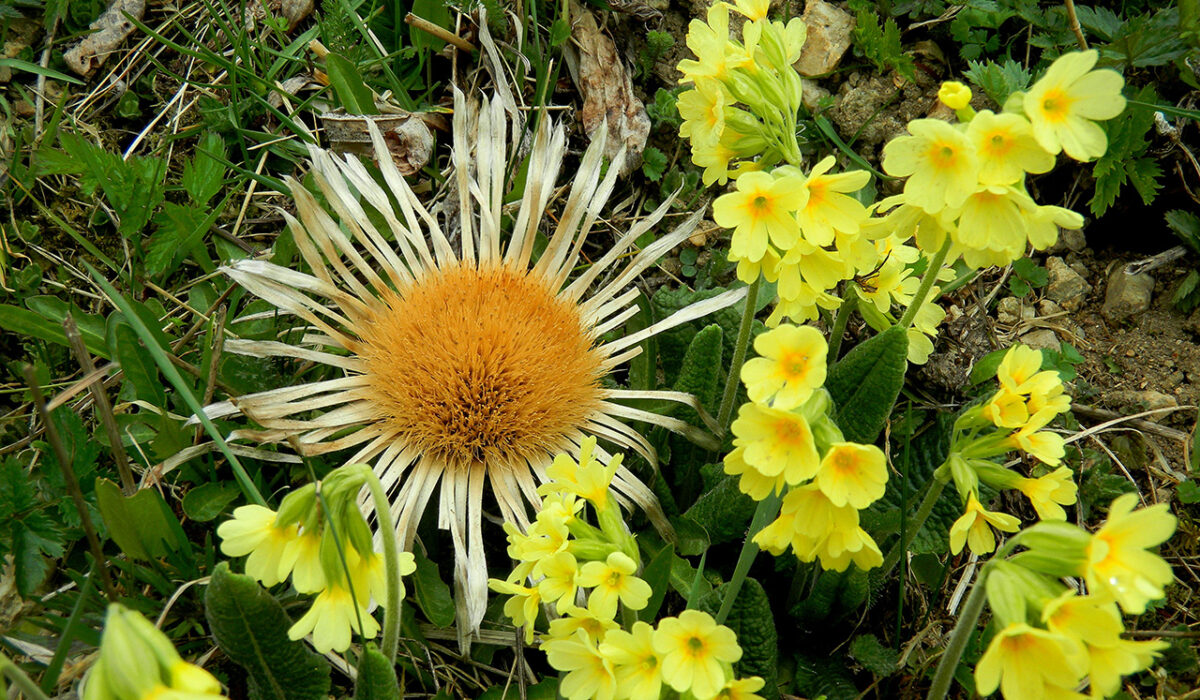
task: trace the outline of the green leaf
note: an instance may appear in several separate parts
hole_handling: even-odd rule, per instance
[[[1199,419],[1193,429],[1189,454],[1189,471],[1194,474],[1200,473],[1200,421]]]
[[[330,670],[327,662],[307,648],[303,642],[289,640],[287,632],[292,623],[281,605],[251,577],[232,573],[225,561],[215,568],[205,595],[205,613],[209,628],[218,645],[227,656],[248,671],[249,697],[253,700],[324,700],[330,688]]]
[[[1024,90],[1030,85],[1031,73],[1019,63],[1006,57],[1003,63],[970,61],[969,68],[963,75],[981,89],[998,105],[1003,106],[1012,93]]]
[[[706,327],[693,337],[684,355],[678,376],[673,386],[674,390],[691,394],[697,397],[701,405],[710,412],[715,412],[719,395],[723,370],[722,360],[723,356],[724,333],[719,325],[713,324]],[[687,410],[680,406],[679,417]]]
[[[862,512],[863,527],[874,532],[891,520],[888,531],[898,534],[901,515],[906,513],[911,516],[924,496],[935,470],[947,457],[954,419],[952,414],[938,412],[933,418],[928,429],[900,444],[893,459],[895,464],[908,464],[907,480],[893,474],[888,480],[883,498]],[[948,550],[948,530],[961,514],[961,506],[955,488],[945,488],[924,525],[913,537],[910,551],[914,553],[928,553],[941,554]],[[982,493],[980,499],[987,499]]]
[[[365,115],[377,114],[372,91],[365,83],[355,64],[336,53],[328,53],[325,59],[327,71],[331,85],[341,105],[348,114]]]
[[[359,662],[354,696],[354,700],[398,700],[401,696],[397,675],[394,666],[379,650],[374,643],[367,643]]]
[[[74,134],[64,133],[59,136],[63,148],[75,159],[83,164],[85,174],[82,180],[85,190],[101,189],[117,217],[117,229],[125,237],[131,239],[138,235],[149,221],[164,196],[163,179],[166,173],[166,160],[161,158],[134,156],[126,160]]]
[[[1014,273],[1031,286],[1037,288],[1044,287],[1048,281],[1048,270],[1038,265],[1029,258],[1021,258],[1013,262],[1013,269]]]
[[[125,378],[134,388],[135,397],[165,409],[167,404],[164,386],[152,358],[132,328],[121,322],[114,315],[109,343],[113,359],[121,366]]]
[[[1105,59],[1124,61],[1126,67],[1140,68],[1166,65],[1188,54],[1189,47],[1180,36],[1178,8],[1170,7],[1151,14],[1143,14],[1126,19],[1114,34],[1111,43],[1101,49]]]
[[[418,548],[413,551],[416,569],[410,580],[413,584],[418,604],[429,621],[439,627],[447,627],[453,624],[455,619],[455,606],[450,590],[441,578],[437,565],[426,557]]]
[[[749,523],[756,509],[756,501],[740,491],[738,487],[739,477],[726,475],[712,489],[701,495],[691,507],[685,512],[684,517],[693,521],[703,527],[708,534],[712,544],[719,544],[743,538],[746,534]],[[720,465],[708,465],[715,466],[720,470]]]
[[[1200,218],[1186,210],[1175,209],[1166,212],[1164,217],[1169,228],[1179,238],[1182,243],[1195,253],[1200,253]]]
[[[432,23],[444,29],[449,29],[451,25],[451,17],[448,5],[444,0],[413,0],[411,12],[415,15]],[[444,41],[410,24],[409,35],[411,45],[420,51],[440,51],[445,45]]]
[[[76,78],[46,67],[16,58],[0,58],[0,67],[7,67],[11,69],[23,71],[37,75],[41,75],[52,79],[80,86],[85,85],[82,81]]]
[[[240,496],[240,491],[234,488],[230,488],[219,482],[210,482],[191,489],[185,494],[182,503],[183,510],[188,517],[197,522],[206,522],[216,519],[231,504]]]
[[[889,417],[892,407],[903,386],[907,363],[908,342],[906,329],[894,326],[855,347],[830,369],[825,385],[837,407],[836,421],[848,440],[865,444],[873,443]]]
[[[736,599],[724,624],[735,632],[738,643],[744,653],[734,667],[735,673],[739,678],[759,675],[766,683],[760,693],[765,698],[779,698],[777,675],[778,642],[772,608],[766,593],[759,582],[753,578],[747,577],[738,591]],[[698,608],[714,615],[720,607],[730,584],[726,582],[701,599]]]
[[[1150,158],[1139,158],[1125,163],[1127,176],[1144,203],[1148,205],[1152,203],[1162,185],[1159,181],[1162,175],[1162,169],[1155,160]]]
[[[1200,486],[1194,481],[1189,479],[1178,484],[1176,494],[1180,502],[1187,505],[1194,504],[1200,502]]]
[[[642,570],[640,577],[650,585],[652,592],[646,606],[641,610],[637,612],[638,619],[653,624],[657,617],[669,586],[672,559],[674,558],[674,546],[667,544],[655,554]]]
[[[224,141],[220,135],[215,132],[207,132],[197,145],[193,159],[186,164],[180,182],[194,204],[205,206],[223,187],[226,168],[227,152]]]
[[[150,239],[147,250],[145,264],[147,274],[155,278],[161,278],[173,273],[187,253],[200,242],[222,211],[223,207],[215,207],[209,208],[198,204],[182,205],[167,201],[154,219],[157,229]]]
[[[643,152],[643,157],[642,170],[645,176],[651,181],[656,182],[661,179],[668,163],[668,158],[662,151],[655,147],[649,146]]]
[[[556,47],[560,46],[570,38],[571,30],[570,24],[564,19],[560,17],[555,19],[550,28],[549,40],[552,47]]]
[[[551,677],[531,686],[525,687],[523,696],[522,689],[514,682],[492,687],[479,696],[478,700],[557,700],[559,696],[558,692],[559,678]],[[442,696],[438,695],[433,700],[441,700]],[[449,694],[444,698],[451,698]]]
[[[878,14],[869,10],[858,11],[856,27],[852,35],[855,44],[867,59],[873,62],[880,71],[893,69],[909,80],[915,82],[914,60],[903,52],[899,27],[890,16],[881,26]]]
[[[181,547],[176,537],[181,530],[178,520],[156,489],[144,489],[127,498],[114,483],[104,478],[96,478],[95,485],[98,508],[111,537],[126,555],[134,559],[149,560],[165,556]]]
[[[849,655],[878,677],[886,677],[895,672],[899,659],[899,655],[897,651],[889,647],[884,646],[874,634],[864,634],[858,636],[852,641],[849,650]]]
[[[45,579],[50,569],[50,564],[46,557],[59,558],[63,553],[62,533],[45,513],[39,511],[27,514],[20,520],[12,522],[12,554],[17,590],[22,597],[31,598]]]
[[[69,347],[65,331],[61,325],[61,319],[49,319],[38,313],[11,305],[0,304],[0,329],[10,332],[29,336],[64,346]],[[80,329],[82,339],[89,352],[108,360],[110,355],[101,338],[96,338],[93,334],[84,332],[82,325]]]

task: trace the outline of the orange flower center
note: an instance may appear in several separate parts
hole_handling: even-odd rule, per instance
[[[786,352],[781,357],[779,362],[786,380],[791,381],[800,381],[807,377],[809,370],[809,358],[808,354],[800,352]]]
[[[1041,107],[1043,113],[1043,117],[1050,121],[1059,122],[1064,121],[1068,114],[1070,107],[1074,101],[1061,90],[1049,90],[1043,97]]]
[[[797,446],[806,444],[808,436],[803,424],[798,421],[789,419],[784,419],[776,422],[775,427],[775,435],[778,440],[783,443],[790,446]]]
[[[370,384],[362,397],[378,408],[383,428],[449,469],[460,470],[476,465],[517,468],[530,459],[562,448],[567,435],[581,427],[602,399],[599,381],[602,359],[574,303],[557,298],[540,278],[505,267],[461,264],[435,272],[383,300],[358,327],[361,344],[356,350],[366,362]]]
[[[1013,149],[1014,141],[1002,132],[993,132],[991,136],[986,141],[986,151],[993,157],[1002,157],[1006,155]]]
[[[929,148],[928,156],[933,165],[940,170],[949,170],[956,167],[958,158],[958,154],[955,148],[948,144],[944,143],[936,143]]]

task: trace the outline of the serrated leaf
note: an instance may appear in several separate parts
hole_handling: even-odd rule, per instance
[[[850,643],[849,655],[878,677],[886,677],[895,672],[899,659],[899,655],[897,651],[889,647],[885,647],[874,634],[864,634],[857,637]]]
[[[1013,262],[1013,272],[1023,280],[1027,281],[1032,287],[1042,287],[1046,285],[1048,281],[1048,270],[1038,265],[1029,258],[1021,258]]]
[[[455,619],[455,605],[449,588],[442,579],[437,566],[418,549],[413,551],[416,570],[409,580],[413,586],[418,604],[429,621],[439,627],[447,627],[453,624]]]
[[[248,671],[249,697],[253,700],[324,700],[330,688],[330,667],[325,660],[311,651],[300,641],[292,641],[287,634],[291,621],[279,603],[251,577],[232,573],[225,561],[215,568],[205,595],[205,613],[209,628],[218,645],[228,657]]]
[[[655,147],[649,146],[643,152],[642,170],[645,176],[651,181],[656,182],[661,179],[668,163],[668,158],[662,151]]]
[[[564,19],[560,17],[555,19],[551,26],[549,36],[550,43],[552,47],[557,47],[563,44],[570,38],[571,30],[570,24]]]
[[[1164,217],[1168,226],[1180,241],[1194,252],[1200,253],[1200,218],[1186,210],[1174,209],[1165,213]]]
[[[178,520],[156,489],[144,489],[126,498],[114,483],[99,477],[95,483],[98,508],[110,535],[126,555],[134,559],[147,560],[162,557],[181,548],[175,534],[181,530]]]
[[[183,510],[188,517],[197,522],[208,522],[216,518],[241,495],[238,489],[229,487],[219,482],[210,482],[191,489],[185,494],[182,503]]]
[[[44,554],[47,540],[31,530],[23,521],[12,522],[12,554],[14,565],[14,572],[18,593],[25,598],[32,597],[49,572],[50,565]],[[58,548],[60,556],[62,550]]]
[[[889,17],[881,25],[879,15],[870,10],[858,11],[856,25],[852,35],[855,44],[867,59],[872,61],[880,71],[892,69],[911,81],[915,81],[915,75],[913,59],[903,52],[899,27],[893,18]]]
[[[201,241],[221,212],[221,207],[207,208],[200,205],[181,205],[167,201],[154,219],[157,229],[148,242],[145,264],[147,274],[158,279],[174,272],[189,250]]]
[[[207,132],[197,145],[194,158],[185,165],[180,182],[194,204],[204,206],[224,187],[226,149],[224,141],[220,135],[214,132]]]
[[[1001,64],[991,60],[987,62],[969,61],[969,69],[963,74],[967,79],[979,87],[998,105],[1003,106],[1009,97],[1015,92],[1025,90],[1030,84],[1032,75],[1025,67],[1010,58],[1006,58]]]
[[[873,443],[884,426],[903,385],[907,364],[908,339],[906,330],[897,325],[858,345],[830,368],[825,385],[837,407],[836,420],[847,440],[865,444]]]
[[[1187,505],[1194,504],[1200,502],[1200,486],[1194,481],[1189,479],[1178,484],[1176,494],[1180,502]]]
[[[736,633],[737,641],[743,652],[742,657],[734,666],[736,676],[740,678],[755,676],[763,678],[765,684],[760,693],[764,698],[779,698],[777,677],[778,655],[778,640],[770,600],[760,583],[753,578],[746,577],[724,623]],[[701,599],[697,607],[712,614],[717,613],[730,586],[726,582]]]
[[[691,507],[685,512],[684,517],[693,521],[703,527],[708,534],[712,545],[719,544],[743,538],[746,534],[747,528],[756,508],[756,502],[738,489],[738,476],[726,476],[710,490],[701,495]]]
[[[1145,14],[1126,19],[1102,52],[1105,57],[1121,60],[1129,67],[1141,68],[1166,65],[1186,55],[1189,48],[1180,36],[1178,8],[1172,7],[1162,9],[1152,14]]]
[[[1140,196],[1144,204],[1148,205],[1152,203],[1161,187],[1159,179],[1162,175],[1162,169],[1155,160],[1148,158],[1140,158],[1126,163],[1126,170],[1128,179]]]
[[[354,696],[354,700],[398,700],[401,696],[398,679],[394,666],[379,650],[374,643],[367,643],[359,662]]]
[[[330,53],[325,56],[326,67],[330,83],[341,105],[348,114],[361,115],[378,114],[371,89],[365,84],[357,66],[349,60],[335,53]]]
[[[1082,27],[1105,41],[1110,41],[1113,37],[1124,25],[1125,21],[1109,8],[1103,7],[1091,7],[1077,4],[1076,9],[1078,21]]]
[[[130,239],[139,234],[148,222],[165,195],[163,179],[166,173],[167,162],[164,158],[136,156],[125,159],[75,135],[65,133],[60,136],[60,142],[70,155],[85,166],[84,186],[93,191],[99,186],[117,217],[117,229],[123,236]]]

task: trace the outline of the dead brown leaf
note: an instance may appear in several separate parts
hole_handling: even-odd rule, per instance
[[[410,175],[419,171],[430,159],[434,142],[432,134],[420,115],[411,113],[375,115],[354,115],[333,113],[322,115],[323,124],[332,149],[340,153],[353,153],[378,157],[373,151],[367,125],[369,119],[380,131],[400,174]]]
[[[572,0],[572,40],[565,53],[572,75],[583,98],[582,121],[585,133],[590,137],[607,120],[609,137],[606,146],[606,155],[614,160],[623,144],[627,149],[624,162],[619,165],[621,174],[626,175],[639,165],[650,130],[650,121],[642,101],[634,94],[630,72],[619,55],[612,39],[600,29],[591,11],[576,0]]]
[[[128,17],[140,20],[145,12],[145,0],[113,0],[107,10],[89,26],[94,32],[85,37],[79,44],[64,53],[64,60],[70,69],[84,77],[90,76],[124,40],[135,27]]]

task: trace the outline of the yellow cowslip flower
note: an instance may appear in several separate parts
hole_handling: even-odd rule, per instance
[[[1077,640],[1083,644],[1088,654],[1089,666],[1089,682],[1094,697],[1110,697],[1120,690],[1122,677],[1148,668],[1159,651],[1169,646],[1160,640],[1142,642],[1121,639],[1124,628],[1117,606],[1111,599],[1077,595],[1074,591],[1070,590],[1045,605],[1041,618],[1051,631]]]
[[[529,528],[527,533],[522,534],[517,526],[506,522],[503,527],[509,534],[508,555],[515,560],[535,563],[544,558],[566,551],[570,534],[567,524],[548,518],[544,519],[539,517]]]
[[[543,645],[549,664],[557,670],[567,672],[559,687],[560,694],[569,700],[612,700],[616,697],[617,685],[611,662],[600,653],[594,640],[584,631],[578,630],[571,637],[547,641]]]
[[[1022,344],[1014,344],[1006,353],[997,368],[996,375],[1002,387],[1012,392],[1021,393],[1026,393],[1025,384],[1041,371],[1043,356],[1041,351]]]
[[[1072,473],[1069,467],[1060,467],[1050,473],[1034,479],[1022,478],[1016,486],[1030,501],[1041,520],[1065,520],[1067,516],[1062,506],[1073,505],[1077,500],[1077,487],[1072,478]]]
[[[781,553],[790,543],[796,556],[802,561],[811,562],[824,552],[826,557],[839,557],[845,550],[860,551],[854,544],[859,526],[858,511],[849,506],[835,506],[823,492],[813,482],[800,487],[789,490],[782,500],[779,517],[756,535],[753,542],[774,553]],[[834,533],[847,533],[847,538],[837,541],[831,551],[825,545]]]
[[[787,484],[783,473],[770,477],[763,474],[757,469],[748,465],[744,460],[745,446],[737,444],[739,440],[735,440],[735,447],[723,460],[724,472],[731,475],[740,476],[739,483],[739,490],[756,500],[761,501],[773,492],[780,493]]]
[[[564,551],[542,559],[534,566],[533,575],[545,577],[538,583],[539,593],[547,603],[555,603],[558,614],[564,614],[567,609],[574,606],[578,588],[579,566],[573,554]]]
[[[858,233],[859,225],[868,218],[867,208],[856,199],[845,194],[858,191],[870,181],[870,175],[867,171],[857,170],[834,174],[827,173],[836,163],[835,156],[829,156],[816,164],[805,180],[808,196],[807,203],[796,213],[802,234],[807,241],[817,246],[827,246],[834,242],[835,232]]]
[[[751,401],[762,403],[770,402],[774,408],[789,410],[799,406],[809,399],[813,391],[825,383],[827,365],[826,358],[828,346],[824,336],[812,326],[782,325],[759,335],[754,339],[754,348],[759,357],[748,360],[743,364],[740,375]]]
[[[1060,376],[1057,371],[1047,370],[1036,374],[1024,385],[1024,389],[1028,394],[1026,404],[1028,412],[1033,416],[1045,412],[1055,415],[1065,413],[1070,410],[1071,397],[1065,393],[1064,387]]]
[[[1028,237],[1031,244],[1038,250],[1045,250],[1051,246],[1057,241],[1059,228],[1076,230],[1082,227],[1084,221],[1082,215],[1069,209],[1061,207],[1040,205],[1030,210],[1024,210],[1027,218]]]
[[[938,328],[947,316],[946,312],[936,301],[940,294],[940,288],[935,285],[932,290],[928,300],[922,304],[914,318],[913,324],[907,331],[908,344],[907,361],[913,364],[925,364],[934,349],[933,339],[938,333]]]
[[[962,83],[957,81],[945,81],[941,85],[937,94],[940,101],[952,110],[961,110],[968,106],[972,97],[972,93],[969,87]]]
[[[781,295],[774,309],[766,322],[767,327],[775,326],[785,319],[798,323],[802,323],[813,320],[819,317],[819,309],[835,310],[841,307],[842,300],[823,289],[819,289],[808,283],[801,282],[798,289],[794,290],[786,297]]]
[[[1025,190],[1007,186],[986,186],[972,193],[964,202],[959,213],[959,221],[956,231],[951,234],[959,244],[966,248],[992,251],[1010,261],[1018,259],[1024,255],[1028,236],[1027,219],[1023,212],[1025,208],[1035,206]]]
[[[948,123],[934,119],[917,119],[908,123],[907,130],[912,135],[896,137],[883,148],[883,169],[891,176],[909,176],[904,187],[904,200],[932,214],[939,212],[947,207],[958,207],[975,191],[978,181],[979,161],[972,145],[964,133]]]
[[[764,172],[747,172],[737,179],[737,190],[718,197],[713,204],[713,216],[717,224],[734,230],[730,246],[730,255],[756,262],[766,254],[769,243],[782,250],[789,250],[799,239],[799,227],[794,213],[806,204],[808,195],[803,179],[797,175],[776,175]]]
[[[612,619],[617,615],[618,601],[630,610],[639,610],[645,607],[652,592],[650,584],[634,575],[637,570],[637,564],[631,557],[621,552],[610,553],[605,562],[591,561],[584,564],[580,571],[578,578],[579,586],[593,589],[588,598],[588,609],[598,617]]]
[[[949,532],[951,553],[958,554],[963,548],[964,544],[969,544],[971,551],[979,556],[994,551],[996,543],[992,527],[1005,532],[1016,532],[1020,526],[1020,520],[1013,516],[1005,513],[989,511],[982,506],[973,492],[969,497],[963,514],[952,526]]]
[[[1018,185],[1026,172],[1038,174],[1048,172],[1055,166],[1055,156],[1042,148],[1034,138],[1029,121],[1021,115],[1009,113],[996,114],[987,109],[978,113],[968,124],[967,136],[974,146],[980,162],[979,181],[985,185]]]
[[[769,246],[764,255],[759,261],[751,261],[745,258],[739,258],[730,253],[727,260],[737,263],[737,273],[738,279],[749,284],[760,278],[768,282],[778,281],[781,258],[778,252]]]
[[[796,485],[815,476],[820,467],[820,457],[808,422],[804,415],[750,403],[742,405],[732,427],[736,437],[745,448],[743,455],[744,462],[767,477],[783,476],[788,484]]]
[[[765,19],[770,5],[770,0],[734,0],[735,9],[749,20],[754,21]]]
[[[1047,409],[1030,417],[1028,421],[1015,433],[1007,439],[1006,444],[1014,449],[1018,449],[1032,456],[1050,466],[1058,467],[1065,452],[1065,441],[1059,434],[1041,430],[1057,415],[1051,410]]]
[[[689,29],[686,39],[686,45],[697,56],[697,60],[685,59],[678,64],[678,70],[685,76],[678,82],[683,83],[693,82],[698,78],[708,78],[723,79],[728,71],[727,56],[731,49],[729,37],[729,5],[722,2],[716,2],[708,8],[705,22],[694,18],[689,24]]]
[[[692,162],[703,169],[701,180],[706,188],[714,184],[725,185],[729,178],[729,161],[737,155],[737,151],[725,143],[725,139],[717,141],[705,142],[693,141],[691,145]]]
[[[743,654],[732,629],[716,623],[709,614],[696,610],[685,610],[677,617],[665,618],[659,622],[653,641],[655,650],[660,656],[663,681],[679,693],[689,691],[698,698],[712,698],[726,683],[725,665],[738,661]]]
[[[906,201],[905,194],[888,197],[873,204],[868,210],[875,214],[861,225],[860,230],[864,237],[873,240],[894,236],[902,240],[914,239],[918,248],[928,253],[934,252],[941,248],[949,231],[954,229],[952,221],[946,221],[944,217],[932,214]]]
[[[732,679],[714,696],[713,700],[764,700],[757,692],[765,686],[765,681],[756,675],[745,679]]]
[[[782,258],[779,270],[779,293],[782,298],[795,298],[803,284],[811,285],[813,289],[824,291],[832,289],[840,282],[853,276],[854,268],[838,251],[812,245],[806,241],[801,240],[791,247]]]
[[[796,513],[794,509],[787,512],[781,512],[776,519],[762,528],[754,535],[753,542],[759,547],[775,556],[781,556],[792,543],[795,532]]]
[[[895,255],[891,255],[881,250],[889,239],[882,239],[875,242],[880,262],[877,266],[873,266],[869,274],[856,278],[856,284],[859,297],[873,304],[880,313],[888,313],[894,304],[907,305],[919,287],[920,279],[914,276],[908,262]],[[900,246],[900,249],[917,250],[908,246]]]
[[[366,639],[374,639],[380,631],[380,624],[369,612],[366,581],[360,577],[355,582],[353,595],[344,581],[330,582],[316,597],[309,611],[289,629],[288,634],[291,640],[303,639],[311,633],[313,647],[320,653],[325,654],[332,650],[342,652],[349,648],[353,633],[358,633]]]
[[[1003,385],[982,408],[982,415],[996,426],[1003,428],[1019,428],[1027,422],[1029,417],[1025,396]]]
[[[1107,150],[1107,138],[1104,130],[1092,121],[1116,118],[1124,109],[1126,102],[1121,92],[1124,83],[1121,74],[1109,69],[1091,70],[1100,56],[1096,50],[1062,54],[1023,97],[1024,110],[1031,123],[1034,137],[1041,146],[1052,154],[1062,151],[1075,160],[1085,161],[1101,157]]]
[[[614,477],[622,465],[623,455],[619,454],[613,455],[606,465],[593,457],[597,438],[589,436],[583,439],[578,463],[570,455],[563,453],[557,455],[552,463],[546,470],[546,474],[550,481],[538,487],[537,492],[542,496],[553,493],[572,493],[590,502],[598,512],[605,510],[610,503],[609,489]]]
[[[620,627],[614,620],[597,617],[584,607],[572,606],[566,610],[565,616],[550,621],[546,639],[568,639],[582,631],[597,645],[603,641],[608,633]]]
[[[844,442],[831,444],[823,459],[816,480],[817,485],[835,506],[849,506],[861,510],[884,495],[888,475],[885,455],[877,446]]]
[[[216,530],[221,540],[220,550],[227,556],[234,557],[249,555],[245,565],[245,573],[268,587],[276,585],[286,578],[289,572],[284,569],[285,554],[294,541],[299,538],[299,528],[295,524],[280,528],[275,526],[276,513],[262,505],[248,505],[235,508],[232,519],[223,522]]]
[[[658,700],[662,687],[661,660],[654,648],[654,628],[646,622],[636,621],[629,632],[617,628],[608,632],[599,646],[600,653],[612,663],[616,679],[617,695],[621,698]]]
[[[308,594],[317,593],[325,587],[325,577],[320,557],[320,549],[322,536],[319,530],[304,530],[286,545],[281,559],[280,570],[281,578],[285,578],[290,573],[293,585],[298,592]]]
[[[1090,591],[1112,595],[1126,613],[1143,614],[1147,602],[1164,597],[1164,587],[1174,579],[1171,568],[1160,556],[1147,550],[1164,542],[1174,533],[1177,519],[1169,513],[1167,504],[1158,504],[1134,511],[1138,494],[1127,493],[1114,500],[1105,523],[1092,537],[1087,547],[1088,562],[1086,567],[1085,578]]]
[[[510,596],[504,605],[503,611],[512,621],[515,627],[524,627],[525,641],[527,645],[533,643],[534,633],[534,627],[542,600],[537,586],[526,586],[513,581],[504,581],[492,578],[488,582],[489,588],[498,593]]]
[[[817,548],[816,553],[824,569],[840,572],[845,571],[852,562],[863,572],[883,564],[883,556],[876,542],[860,525],[853,528],[832,531],[827,539]],[[796,545],[794,540],[793,545],[795,550]]]
[[[696,80],[694,88],[683,92],[677,97],[677,107],[683,122],[680,127],[680,136],[689,138],[692,142],[707,143],[719,143],[725,124],[725,110],[729,100],[720,82],[714,79],[701,78]]]
[[[80,694],[81,700],[223,700],[220,683],[207,671],[182,659],[166,635],[140,614],[115,603],[108,606],[98,656],[84,679]]]
[[[1011,623],[996,634],[975,669],[976,688],[981,695],[989,695],[999,688],[1006,700],[1023,700],[1049,697],[1052,692],[1074,689],[1087,671],[1087,656],[1081,644],[1072,638],[1022,623]]]

